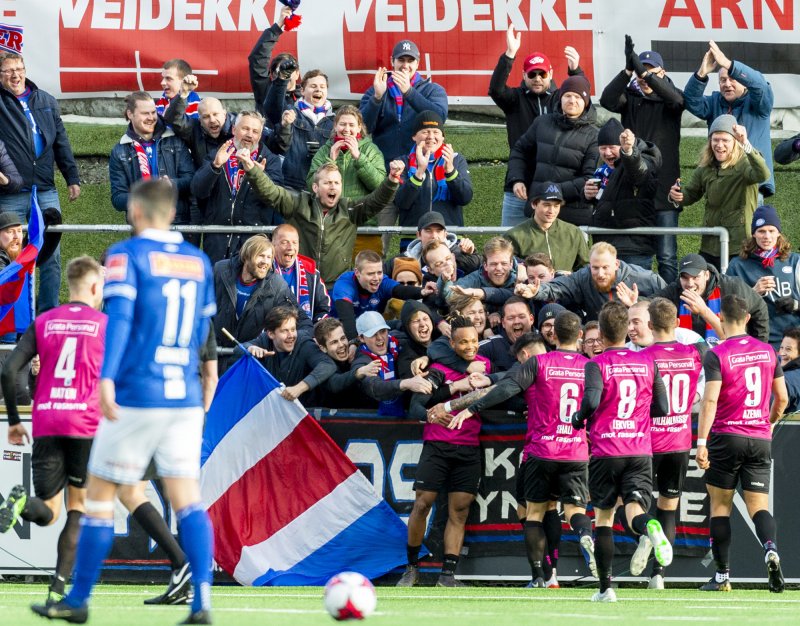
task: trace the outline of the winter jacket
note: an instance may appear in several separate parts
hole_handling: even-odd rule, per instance
[[[419,311],[427,314],[431,318],[432,328],[431,340],[435,340],[440,334],[436,329],[436,317],[426,305],[416,300],[408,300],[403,303],[400,313],[400,331],[394,331],[393,333],[400,343],[400,352],[397,363],[398,378],[412,378],[411,364],[415,359],[427,355],[428,346],[415,341],[407,330],[412,316]]]
[[[463,207],[471,202],[473,195],[472,183],[465,158],[456,152],[453,163],[455,171],[445,179],[449,197],[445,200],[434,200],[438,185],[431,172],[425,171],[424,179],[420,181],[408,172],[408,154],[403,159],[405,168],[403,182],[398,191],[395,200],[399,215],[399,226],[416,227],[421,216],[430,211],[437,211],[443,216],[447,226],[464,226]]]
[[[294,263],[295,280],[302,264],[307,278],[308,303],[301,305],[295,291],[296,287],[287,283],[296,303],[314,323],[329,315],[331,310],[331,300],[316,264],[313,260],[302,255],[297,255]],[[273,263],[274,271],[286,281],[276,259]]]
[[[252,341],[262,332],[265,317],[270,310],[278,306],[287,306],[298,308],[297,302],[283,278],[273,271],[269,271],[266,277],[258,282],[244,308],[241,317],[237,317],[236,311],[237,295],[237,283],[243,268],[243,263],[238,254],[215,263],[213,271],[217,311],[213,319],[217,342],[220,347],[231,347],[235,346],[222,332],[222,328],[226,329],[241,343]],[[299,310],[298,329],[310,332],[312,325],[304,311]],[[240,355],[231,357],[220,357],[219,367],[221,375]]]
[[[311,119],[295,107],[296,119],[292,124],[285,126],[276,126],[276,133],[278,138],[277,147],[278,153],[284,157],[282,166],[284,185],[297,191],[304,191],[307,187],[307,177],[311,169],[312,159],[331,134],[333,127],[334,114],[332,108],[325,117],[315,124]],[[317,152],[309,148],[308,142],[317,142]]]
[[[397,190],[398,184],[386,178],[377,189],[367,196],[356,198],[341,197],[337,205],[325,213],[316,197],[305,191],[299,192],[278,186],[259,168],[252,168],[250,181],[263,201],[271,205],[290,223],[299,231],[300,253],[315,260],[325,283],[330,286],[339,276],[350,268],[357,227],[391,203]]]
[[[216,170],[213,164],[216,154],[210,154],[203,166],[195,173],[191,185],[192,192],[199,202],[202,209],[201,222],[206,225],[261,226],[269,226],[284,223],[283,218],[252,188],[255,172],[263,173],[258,166],[252,168],[250,172],[246,173],[234,197],[231,192],[231,187],[225,172],[225,166]],[[237,252],[248,236],[230,233],[205,234],[203,247],[213,264]],[[261,145],[257,159],[267,158],[266,170],[270,176],[281,177],[280,159]]]
[[[293,92],[286,92],[284,86],[284,98],[283,105],[278,111],[276,107],[266,108],[266,99],[273,81],[269,72],[272,51],[284,30],[277,24],[273,24],[262,33],[248,56],[248,66],[251,85],[255,100],[256,110],[274,125],[279,124],[284,110],[291,109],[302,94],[299,84]]]
[[[190,224],[194,213],[190,189],[194,168],[191,155],[185,143],[176,136],[172,129],[166,127],[163,120],[159,120],[153,137],[157,158],[158,172],[152,172],[153,178],[167,176],[177,188],[178,197],[174,224]],[[129,189],[142,178],[137,155],[130,134],[126,132],[112,150],[109,159],[109,173],[112,205],[119,211],[127,211]],[[132,127],[129,123],[129,133]]]
[[[775,290],[766,293],[762,297],[767,309],[769,321],[769,343],[777,349],[782,341],[784,330],[800,325],[800,317],[797,313],[779,314],[775,308],[775,302],[779,297],[789,296],[800,302],[800,254],[792,252],[785,261],[773,256],[774,267],[764,267],[761,258],[756,255],[751,255],[748,259],[743,259],[739,256],[732,259],[725,274],[740,278],[744,283],[752,288],[759,279],[765,276],[774,277],[776,284]]]
[[[421,111],[433,110],[446,120],[448,113],[447,95],[444,88],[427,78],[416,83],[404,96],[402,119],[398,120],[396,104],[388,89],[379,101],[374,96],[374,87],[370,86],[361,99],[359,108],[363,116],[367,131],[384,156],[387,167],[389,162],[404,155],[412,141],[414,120]]]
[[[528,89],[523,79],[517,87],[511,87],[507,84],[515,59],[507,56],[504,52],[500,57],[490,79],[488,94],[493,101],[505,114],[509,148],[513,148],[516,142],[528,129],[536,117],[553,112],[555,100],[560,97],[554,80],[549,87],[544,93],[536,94]],[[573,70],[568,69],[568,75],[584,75],[584,71],[580,67]],[[505,190],[511,193],[513,185],[509,185],[507,176]]]
[[[27,104],[31,111],[35,122],[42,134],[45,148],[39,158],[35,157],[33,137],[28,119],[17,97],[5,88],[0,87],[0,138],[23,181],[22,190],[28,190],[35,184],[39,191],[48,191],[55,188],[54,170],[57,165],[68,185],[80,185],[79,172],[67,134],[61,118],[59,105],[53,96],[37,87],[32,81],[26,79],[26,86],[32,90]]]
[[[645,80],[654,93],[647,95],[630,86],[631,78],[624,69],[604,88],[599,104],[610,111],[621,114],[622,125],[633,132],[637,138],[655,144],[661,153],[662,163],[658,175],[658,185],[655,196],[655,211],[676,210],[668,200],[668,194],[671,187],[680,176],[680,144],[681,122],[684,105],[683,93],[674,85],[669,77],[660,78],[654,74],[647,74]]]
[[[731,61],[729,76],[746,87],[747,90],[742,97],[731,103],[725,100],[720,92],[716,91],[707,96],[702,95],[708,82],[708,76],[701,80],[695,73],[690,77],[684,89],[684,98],[686,110],[703,120],[710,126],[714,119],[723,114],[729,113],[735,116],[739,123],[746,128],[749,141],[763,155],[770,176],[759,181],[759,190],[765,196],[770,196],[775,193],[770,132],[770,116],[774,102],[773,90],[763,74],[739,61]]]
[[[515,256],[523,259],[529,255],[538,252],[547,254],[553,262],[556,271],[577,271],[589,262],[589,251],[586,239],[582,231],[576,226],[558,219],[545,231],[532,218],[509,229],[503,234],[504,238],[512,242]]]
[[[541,284],[533,300],[538,301],[556,301],[571,310],[580,309],[584,311],[586,321],[597,319],[601,308],[607,302],[613,300],[618,301],[616,286],[621,282],[632,288],[635,282],[641,297],[650,297],[663,290],[666,284],[658,275],[650,271],[619,261],[619,268],[616,273],[615,281],[608,293],[600,293],[592,280],[589,265],[567,276],[558,276],[550,282]]]
[[[174,132],[188,147],[191,152],[195,170],[200,169],[210,155],[212,160],[222,144],[231,139],[236,119],[236,114],[230,112],[226,113],[226,120],[220,131],[218,137],[214,138],[205,131],[197,118],[185,116],[187,101],[180,96],[172,99],[163,116],[166,124],[170,126]]]
[[[746,301],[751,318],[747,326],[747,333],[764,342],[769,342],[769,330],[770,322],[766,304],[743,280],[735,276],[721,275],[715,267],[709,265],[710,276],[705,291],[702,295],[705,302],[718,285],[720,289],[720,297],[731,294],[739,296]],[[682,302],[680,298],[683,291],[679,278],[654,295],[669,299],[680,309]],[[701,316],[692,314],[692,330],[704,337],[706,332],[706,322]]]
[[[583,188],[585,183],[594,173],[599,156],[597,144],[596,110],[590,105],[578,119],[569,119],[564,115],[558,102],[554,113],[537,117],[531,126],[514,145],[509,156],[507,181],[512,185],[521,181],[528,189],[532,182],[554,182],[560,184],[565,202],[561,209],[560,219],[575,225],[589,225],[591,221],[591,207],[583,200]]]
[[[716,165],[696,168],[688,181],[682,185],[683,200],[682,205],[686,207],[705,197],[705,208],[702,226],[722,226],[728,229],[731,243],[734,247],[749,236],[753,213],[757,205],[758,184],[769,179],[769,169],[762,156],[757,150],[752,150],[735,165],[722,170]],[[720,254],[719,239],[714,236],[702,236],[700,251],[717,258]]]
[[[517,280],[518,264],[515,257],[512,261],[512,268],[506,281],[500,288],[493,284],[489,279],[484,268],[482,267],[454,282],[444,283],[440,277],[438,283],[439,292],[446,300],[451,296],[453,284],[465,288],[481,288],[485,294],[483,300],[489,313],[499,311],[507,299],[514,295],[514,290]]]
[[[360,197],[368,194],[378,187],[387,174],[383,155],[369,137],[362,137],[358,142],[360,156],[356,161],[349,152],[340,150],[335,162],[330,157],[331,148],[335,141],[329,138],[313,157],[306,181],[308,191],[312,189],[314,175],[321,166],[327,163],[334,163],[338,166],[342,176],[342,197]]]
[[[800,412],[800,357],[791,361],[782,367],[784,374],[784,378],[789,397],[789,402],[784,412],[786,414]]]
[[[336,372],[319,387],[316,402],[316,406],[335,409],[365,409],[374,405],[362,392],[359,381],[356,376],[356,369],[352,369],[349,361],[341,362],[332,359],[336,367]]]
[[[796,151],[794,147],[794,143],[800,141],[800,133],[790,138],[785,140],[778,144],[774,151],[774,156],[775,162],[784,165],[788,165],[800,158],[800,150]]]
[[[593,200],[593,226],[606,228],[656,227],[656,217],[655,198],[658,187],[658,175],[661,164],[661,155],[658,148],[652,143],[637,139],[630,155],[625,155],[620,149],[620,157],[617,161],[599,200]],[[655,237],[644,235],[593,235],[594,242],[607,241],[616,247],[619,256],[632,255],[653,255],[656,251]]]
[[[8,178],[8,182],[5,186],[0,186],[0,194],[14,194],[20,191],[23,185],[23,180],[18,171],[14,163],[10,157],[6,148],[2,141],[0,141],[0,172]]]

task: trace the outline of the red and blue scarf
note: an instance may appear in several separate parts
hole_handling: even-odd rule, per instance
[[[366,355],[373,361],[379,361],[380,365],[380,370],[379,375],[382,380],[392,380],[396,378],[395,364],[400,350],[399,341],[394,337],[389,335],[387,341],[387,353],[384,355],[378,355],[372,352],[362,343],[359,348],[360,352]],[[384,416],[404,416],[405,413],[401,394],[395,400],[387,400],[379,402],[378,414]]]
[[[392,74],[390,74],[387,79],[387,89],[394,100],[396,105],[398,122],[402,122],[402,117],[404,105],[404,98],[403,94],[394,82]],[[415,86],[422,78],[419,72],[416,72],[411,78],[410,83],[411,87]]]
[[[279,265],[277,261],[274,261],[274,268],[281,273],[298,302],[299,307],[312,319],[312,308],[311,297],[308,280],[308,271],[305,266],[305,262],[297,255],[292,266],[285,268]],[[315,270],[312,264],[310,270],[313,274]]]
[[[297,103],[296,105],[299,111],[311,120],[315,125],[317,124],[328,115],[331,110],[332,106],[327,99],[322,106],[313,106],[301,99]]]
[[[759,249],[755,254],[761,258],[761,263],[764,268],[773,268],[775,263],[775,259],[778,255],[778,249],[779,248],[775,247],[768,250]]]
[[[719,287],[715,287],[711,292],[705,302],[710,309],[718,318],[721,310],[721,293]],[[692,313],[685,303],[681,302],[681,304],[678,312],[679,326],[686,329],[693,330]],[[705,337],[706,341],[713,339],[719,341],[719,337],[716,332],[710,324],[706,323]]]
[[[426,170],[431,173],[436,183],[437,188],[432,201],[449,201],[449,190],[447,185],[443,154],[444,143],[443,143],[430,159]],[[410,179],[417,171],[416,146],[414,144],[408,157],[408,175]]]
[[[231,197],[235,199],[245,174],[244,170],[240,167],[238,159],[234,152],[225,163],[225,173],[231,192]],[[251,159],[256,162],[258,155],[258,150],[251,152]]]

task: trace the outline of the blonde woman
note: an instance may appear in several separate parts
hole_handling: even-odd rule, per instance
[[[759,184],[770,179],[770,171],[762,155],[748,141],[746,128],[738,123],[734,116],[726,114],[716,118],[709,128],[708,141],[702,152],[700,162],[686,185],[681,185],[679,179],[671,189],[668,197],[676,207],[688,206],[705,197],[706,203],[702,226],[722,226],[728,229],[731,242],[742,242],[749,234],[748,230],[759,200]],[[716,267],[720,267],[720,251],[719,240],[714,236],[703,236],[699,253],[710,263]],[[731,249],[731,256],[738,254]]]

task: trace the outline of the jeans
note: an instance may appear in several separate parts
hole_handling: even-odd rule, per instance
[[[617,257],[629,265],[636,265],[648,271],[652,271],[652,256],[644,255],[627,255],[621,254]]]
[[[676,280],[678,276],[677,263],[677,239],[675,235],[660,235],[656,237],[657,243],[657,248],[656,257],[658,264],[658,272],[662,279],[669,285]],[[677,227],[679,212],[676,210],[665,210],[656,212],[656,226],[661,227]]]
[[[42,312],[58,306],[61,280],[61,253],[59,245],[51,257],[39,267],[39,285],[38,296],[36,300],[38,312]],[[30,191],[16,194],[6,195],[0,195],[0,209],[4,211],[15,211],[22,221],[27,224],[30,212]],[[58,193],[56,189],[45,191],[38,191],[38,201],[42,211],[48,208],[55,208],[61,211]]]
[[[522,200],[515,196],[513,192],[504,192],[501,214],[501,226],[506,227],[515,226],[528,220],[524,212],[527,201]]]

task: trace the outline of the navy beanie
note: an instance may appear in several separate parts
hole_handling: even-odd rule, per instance
[[[751,235],[759,228],[766,226],[774,226],[780,233],[781,229],[781,222],[776,209],[770,205],[763,205],[756,208],[754,212],[751,227]]]

